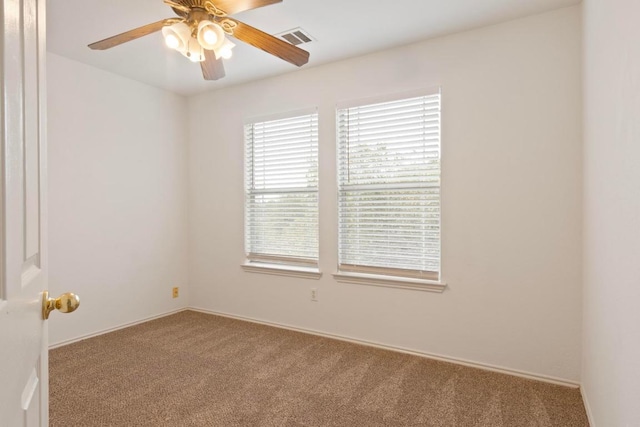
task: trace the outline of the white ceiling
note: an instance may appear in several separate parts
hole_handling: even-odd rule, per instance
[[[580,0],[285,0],[281,3],[233,15],[238,19],[273,35],[300,26],[318,40],[301,46],[310,52],[310,61],[304,68],[385,49],[433,37],[539,13],[579,3]],[[165,18],[174,16],[173,11],[160,0],[47,0],[48,51],[158,87],[182,94],[187,95],[297,70],[297,67],[241,42],[237,42],[233,58],[225,61],[226,78],[213,82],[203,81],[199,64],[193,64],[180,54],[165,47],[160,32],[150,35],[105,51],[91,51],[86,44]]]

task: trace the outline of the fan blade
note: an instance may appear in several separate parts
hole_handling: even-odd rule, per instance
[[[278,57],[299,67],[307,63],[309,59],[309,53],[283,40],[277,38],[240,21],[230,18],[225,18],[234,22],[238,25],[233,29],[233,36],[242,41]]]
[[[244,11],[258,8],[277,3],[281,3],[283,0],[213,0],[210,2],[223,11],[227,14],[230,15]]]
[[[181,4],[175,2],[171,0],[164,0],[164,3],[168,5],[174,9],[177,10],[187,13],[191,12],[190,11],[190,8]]]
[[[204,49],[205,61],[200,62],[204,80],[217,80],[225,76],[225,73],[222,59],[216,59],[214,52],[210,50]]]
[[[91,49],[98,50],[104,50],[133,40],[161,30],[165,26],[181,21],[181,19],[175,18],[169,18],[140,27],[105,39],[88,45]]]

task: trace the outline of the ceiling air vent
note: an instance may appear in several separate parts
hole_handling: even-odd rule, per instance
[[[310,34],[301,28],[297,28],[275,35],[285,40],[294,45],[298,45],[307,43],[311,42],[315,40]]]

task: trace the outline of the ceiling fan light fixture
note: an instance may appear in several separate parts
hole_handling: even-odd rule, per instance
[[[190,29],[185,23],[181,22],[172,25],[163,27],[162,29],[162,33],[165,40],[165,44],[169,47],[184,53],[187,49],[187,45],[190,38]]]
[[[269,34],[233,18],[227,16],[246,10],[250,10],[276,3],[280,3],[284,0],[164,0],[164,3],[171,7],[177,16],[164,19],[141,26],[87,45],[91,50],[106,50],[157,32],[162,32],[164,41],[168,47],[179,52],[193,62],[200,62],[204,80],[217,80],[225,76],[223,60],[232,57],[234,44],[227,40],[228,35],[240,40],[298,67],[307,63],[309,59],[309,52],[299,48],[287,41]],[[299,28],[294,32],[296,37],[310,39]],[[223,10],[217,8],[214,2],[223,6]]]
[[[165,42],[168,47],[172,49],[177,49],[179,46],[181,42],[174,34],[168,34],[165,38]]]
[[[233,53],[232,50],[235,46],[235,44],[226,38],[224,42],[218,49],[214,51],[217,59],[221,58],[225,59],[229,59],[231,58]]]
[[[214,50],[220,47],[224,43],[225,39],[224,31],[221,26],[208,20],[203,20],[198,23],[197,39],[202,48],[209,50]]]

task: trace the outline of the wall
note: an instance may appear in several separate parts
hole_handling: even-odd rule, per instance
[[[637,19],[640,14],[640,3],[636,0],[584,0],[584,6],[585,131],[584,160],[584,320],[583,393],[595,427],[640,427],[640,313],[638,306],[640,296],[640,170],[638,163],[640,152],[640,30]]]
[[[189,254],[190,306],[328,333],[577,382],[580,372],[582,237],[581,59],[580,8],[572,7],[533,17],[437,39],[204,94],[189,99],[190,127],[197,130],[190,138]],[[335,139],[334,109],[336,102],[441,85],[443,92],[443,277],[450,287],[443,294],[338,283],[332,277],[337,263]],[[243,123],[246,118],[296,110],[317,105],[320,116],[320,265],[324,275],[319,281],[243,272]],[[319,302],[310,302],[310,287],[318,287]]]
[[[50,292],[54,295],[71,290],[81,296],[81,307],[72,315],[51,314],[49,324],[51,345],[184,307],[187,300],[187,172],[186,99],[52,54],[48,54],[48,131]],[[174,300],[171,296],[171,286],[181,286],[182,297]]]

